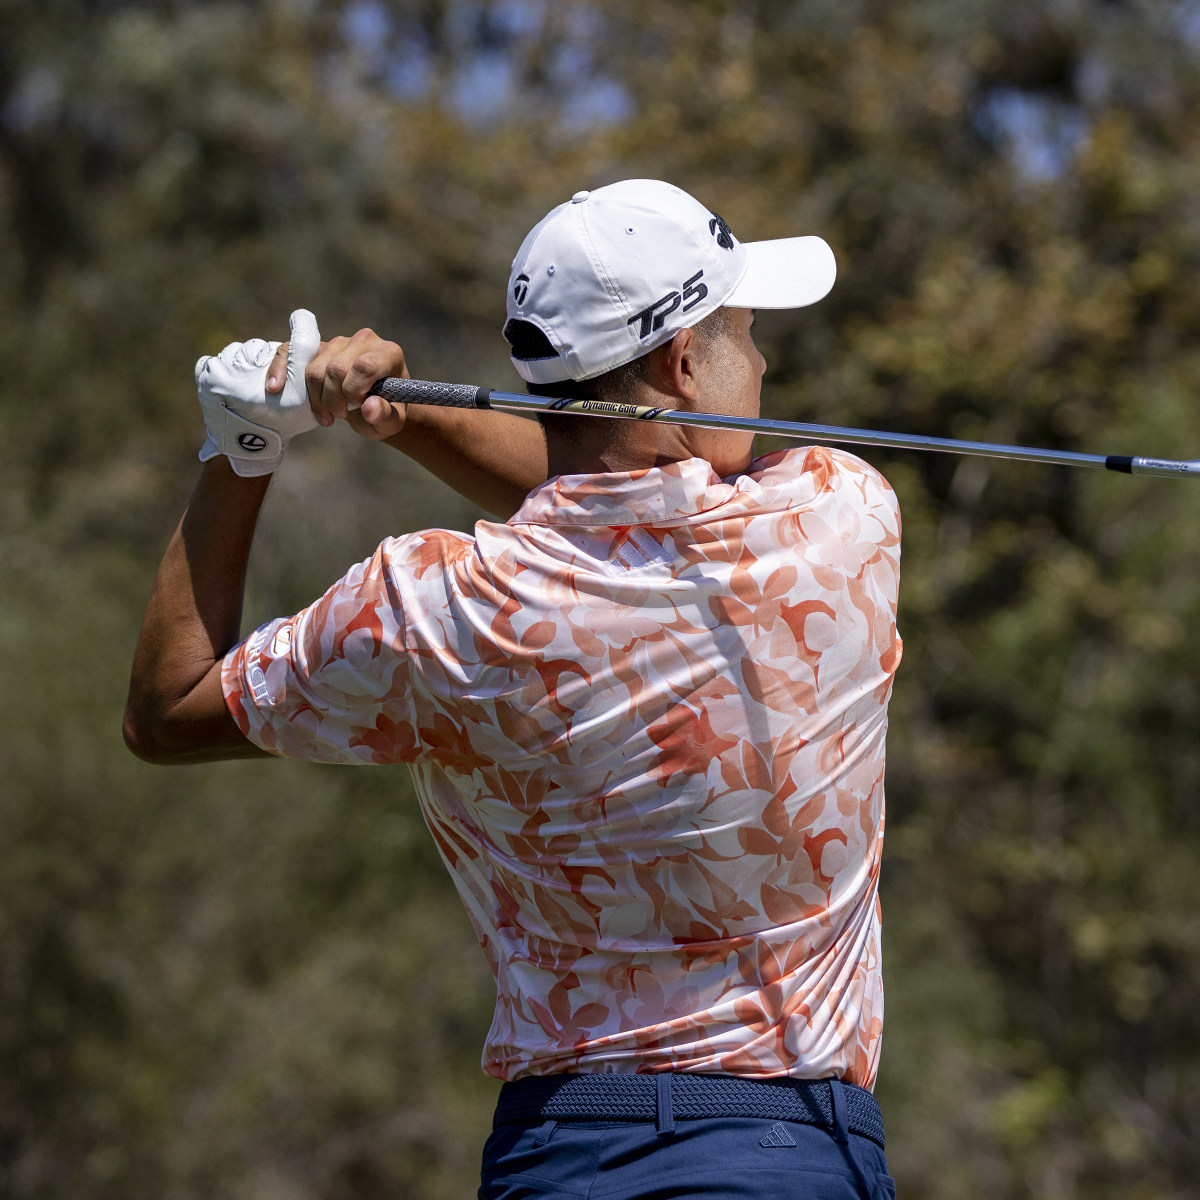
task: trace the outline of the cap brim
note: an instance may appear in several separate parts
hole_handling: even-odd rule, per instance
[[[742,244],[748,259],[745,272],[731,294],[723,302],[726,307],[773,309],[786,309],[807,306],[819,301],[830,292],[836,277],[836,263],[832,249],[817,235]]]

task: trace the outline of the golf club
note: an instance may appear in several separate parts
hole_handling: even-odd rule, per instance
[[[861,444],[1105,469],[1122,473],[1165,476],[1200,475],[1200,460],[1182,461],[1118,455],[1103,455],[796,422],[700,413],[595,400],[575,400],[513,393],[468,385],[390,377],[377,380],[371,391],[392,402],[428,404],[473,409],[491,409],[522,412],[563,412],[610,418],[658,421],[681,425],[737,430],[821,442]]]

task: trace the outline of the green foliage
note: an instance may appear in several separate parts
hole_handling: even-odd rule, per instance
[[[816,0],[467,3],[463,0],[21,3],[0,4],[0,652],[6,665],[0,766],[0,1195],[29,1196],[449,1197],[470,1194],[495,1089],[476,1066],[491,1007],[486,967],[414,810],[406,772],[269,763],[167,771],[134,762],[119,741],[124,678],[154,563],[184,502],[200,432],[188,374],[196,355],[250,334],[282,336],[291,307],[313,307],[328,335],[368,324],[404,343],[414,375],[511,385],[499,330],[508,260],[531,221],[577,189],[640,173],[675,180],[715,206],[744,238],[821,231],[837,249],[842,273],[830,300],[800,315],[760,314],[770,415],[1117,453],[1200,455],[1200,311],[1195,298],[1200,80],[1194,4]],[[1200,660],[1200,494],[1190,484],[900,453],[872,455],[899,491],[905,520],[904,659],[894,700],[884,892],[889,1010],[881,1084],[895,1173],[906,1196],[1162,1198],[1193,1194],[1200,1167],[1200,881]],[[401,457],[339,431],[300,442],[274,485],[256,547],[248,623],[302,605],[389,532],[477,517]]]

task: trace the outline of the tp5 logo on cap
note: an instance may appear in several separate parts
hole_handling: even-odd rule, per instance
[[[792,308],[814,303],[828,293],[837,272],[832,251],[820,237],[808,236],[753,243],[738,242],[724,219],[679,188],[661,181],[634,179],[579,193],[550,212],[526,237],[512,264],[505,334],[514,364],[525,381],[542,384],[592,378],[643,355],[671,338],[681,328],[698,323],[719,307]]]
[[[630,318],[627,324],[640,323],[638,333],[639,339],[644,339],[662,328],[668,315],[678,309],[685,313],[691,310],[707,296],[708,292],[706,285],[698,282],[704,274],[702,269],[684,283],[681,291],[672,291],[646,309]]]

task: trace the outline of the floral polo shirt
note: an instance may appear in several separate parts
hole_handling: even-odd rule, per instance
[[[846,452],[812,446],[770,454],[723,481],[699,458],[639,472],[555,477],[534,491],[508,523],[478,523],[474,536],[434,529],[387,540],[307,610],[261,627],[223,661],[225,700],[246,737],[273,754],[332,763],[410,765],[423,813],[495,974],[498,998],[484,1053],[484,1070],[501,1079],[566,1071],[718,1072],[753,1078],[835,1076],[871,1088],[875,1077],[883,1019],[878,882],[884,819],[884,749],[889,693],[902,650],[896,627],[900,526],[895,494],[875,470]]]

